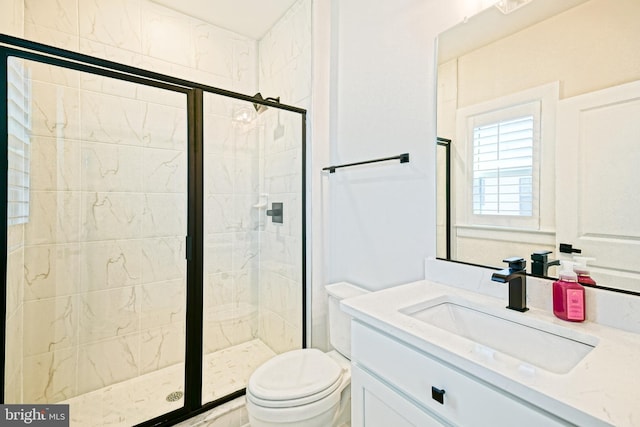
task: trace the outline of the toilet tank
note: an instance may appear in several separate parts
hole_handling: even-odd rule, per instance
[[[349,298],[369,293],[367,290],[346,282],[332,284],[325,286],[328,296],[328,313],[329,335],[331,345],[341,354],[350,360],[351,354],[351,317],[345,313],[341,311],[339,304],[342,299]]]

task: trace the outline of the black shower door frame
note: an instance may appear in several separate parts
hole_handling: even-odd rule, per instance
[[[307,321],[306,286],[307,282],[306,231],[306,110],[285,104],[277,104],[242,94],[114,62],[6,35],[0,34],[0,109],[0,137],[4,146],[0,153],[0,163],[4,168],[4,173],[0,174],[0,221],[3,225],[0,229],[0,239],[3,243],[3,257],[0,271],[3,289],[0,293],[0,404],[5,402],[6,311],[7,307],[7,264],[8,144],[8,59],[14,57],[185,94],[187,98],[188,142],[188,184],[186,253],[187,269],[186,279],[185,390],[183,407],[139,424],[135,427],[171,425],[187,419],[244,395],[246,390],[242,389],[211,402],[202,403],[203,349],[203,292],[204,240],[203,171],[204,167],[203,142],[203,93],[210,93],[301,114],[302,167],[301,175],[302,185],[301,209],[302,215],[301,257],[302,287],[302,329],[302,348],[307,346]]]

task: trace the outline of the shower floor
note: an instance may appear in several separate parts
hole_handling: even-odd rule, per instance
[[[169,394],[178,391],[183,391],[184,364],[181,363],[120,383],[60,402],[70,405],[70,427],[109,426],[131,426],[183,406],[183,398],[171,403],[166,399]],[[229,394],[245,387],[252,372],[262,363],[276,354],[258,338],[205,356],[203,380],[203,402],[208,402]]]

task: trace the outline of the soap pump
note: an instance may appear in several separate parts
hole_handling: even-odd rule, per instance
[[[575,263],[573,267],[573,271],[577,274],[577,282],[582,285],[596,285],[596,281],[590,276],[590,272],[588,266],[588,261],[593,261],[596,259],[591,257],[573,256]]]
[[[584,287],[577,282],[577,275],[573,270],[573,263],[566,261],[562,261],[562,269],[559,275],[559,279],[553,283],[553,307],[554,315],[559,318],[567,321],[580,322],[585,320],[585,294]]]

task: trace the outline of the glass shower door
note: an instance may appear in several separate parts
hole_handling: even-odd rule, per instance
[[[8,183],[7,295],[6,330],[5,403],[70,403],[71,426],[112,425],[130,426],[183,406],[185,341],[186,289],[185,237],[187,233],[187,94],[22,59],[9,58],[8,71],[9,162]]]
[[[252,372],[261,364],[277,354],[302,347],[303,343],[303,191],[303,115],[270,107],[257,112],[253,103],[204,92],[203,143],[204,269],[203,309],[203,373],[202,402],[209,402],[244,389]]]

